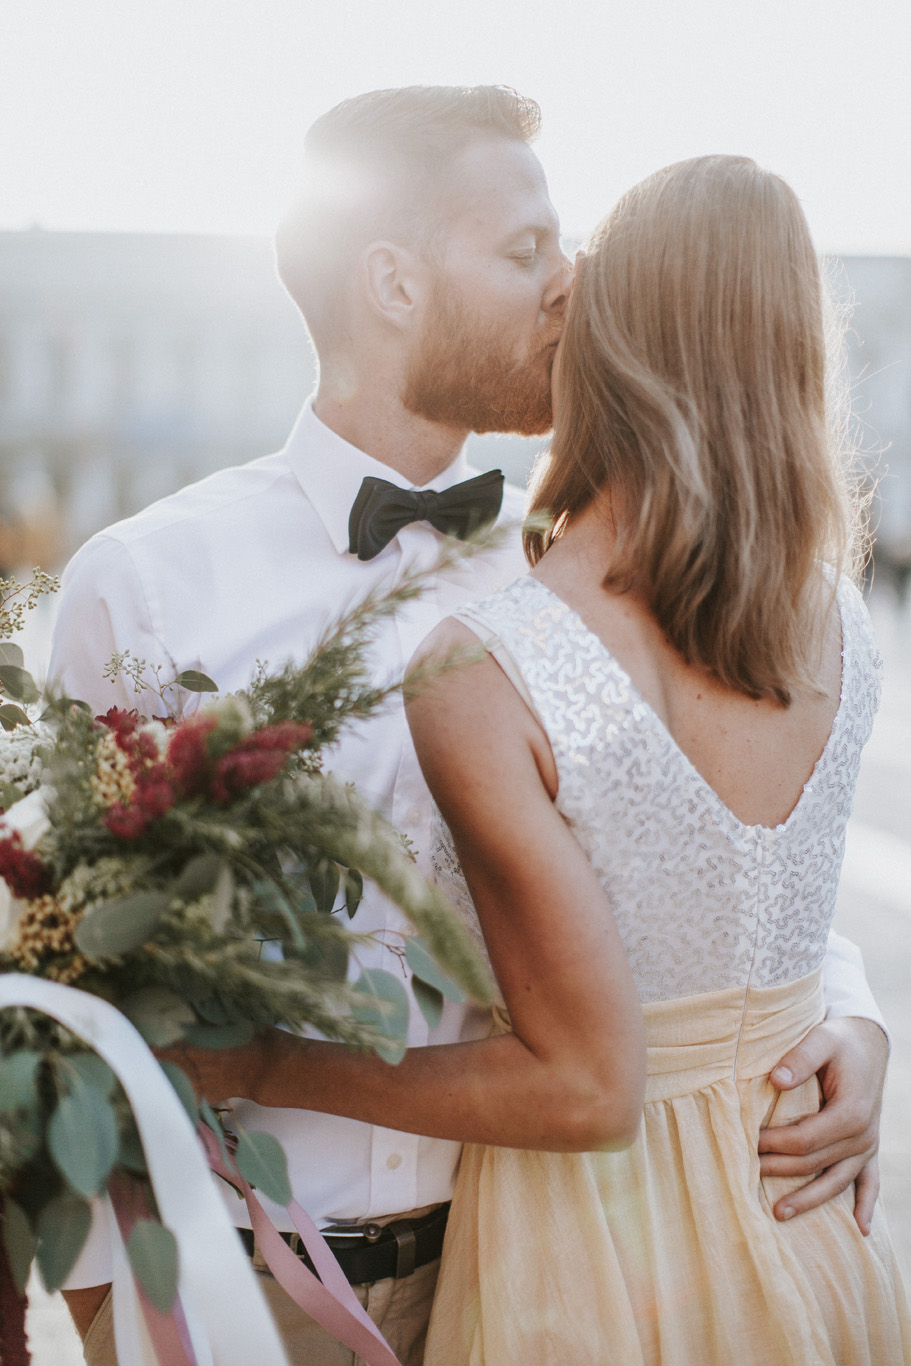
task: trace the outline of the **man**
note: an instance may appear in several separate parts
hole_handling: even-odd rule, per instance
[[[126,687],[101,683],[101,666],[118,649],[171,669],[202,668],[226,691],[246,684],[257,660],[305,656],[327,622],[366,593],[435,558],[440,536],[425,520],[406,523],[387,541],[367,518],[351,518],[365,478],[380,478],[400,490],[451,490],[470,474],[460,450],[470,431],[545,432],[550,426],[549,374],[571,282],[543,172],[529,145],[539,129],[538,107],[505,88],[384,90],[347,101],[317,121],[306,138],[307,180],[300,202],[278,231],[279,274],[304,316],[320,361],[319,384],[282,453],[211,477],[96,537],[76,557],[66,574],[51,669],[67,695],[83,696],[99,710],[136,701]],[[287,1150],[294,1193],[321,1225],[336,1224],[352,1235],[340,1257],[358,1294],[404,1363],[419,1363],[459,1146],[329,1116],[237,1103],[243,1124],[275,1133]],[[868,1222],[876,1194],[875,1170],[864,1166],[874,1150],[886,1046],[872,1002],[848,949],[836,945],[827,965],[831,1017],[785,1060],[795,1085],[818,1070],[829,1103],[821,1116],[767,1136],[763,1166],[778,1173],[824,1174],[787,1200],[795,1213],[829,1197],[859,1176],[858,1222]],[[331,765],[383,808],[425,860],[429,846],[429,803],[400,708],[345,737]],[[516,539],[507,548],[468,561],[383,627],[377,643],[377,672],[396,674],[438,619],[523,572]],[[67,1297],[93,1363],[114,1360],[108,1310],[96,1315],[109,1271],[93,1246],[76,1267]],[[294,1362],[353,1363],[353,1356],[314,1326],[266,1275],[263,1283]],[[366,894],[353,927],[384,932],[369,963],[387,967],[403,921],[375,891]],[[414,1045],[477,1037],[487,1024],[477,1012],[448,1005],[439,1028],[430,1032],[415,1010],[409,1042]],[[416,1233],[415,1270],[391,1276],[386,1259],[398,1244],[395,1225]],[[503,516],[517,520],[522,499],[507,489]],[[368,1222],[395,1226],[378,1239],[356,1231]]]

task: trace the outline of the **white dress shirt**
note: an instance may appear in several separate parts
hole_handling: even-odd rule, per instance
[[[240,467],[220,471],[93,537],[76,555],[64,575],[49,675],[66,695],[86,700],[96,711],[142,705],[125,680],[102,680],[102,667],[116,650],[161,666],[165,681],[190,668],[203,670],[226,692],[248,685],[260,660],[275,670],[291,658],[303,662],[326,627],[370,591],[392,586],[406,569],[434,562],[442,537],[427,522],[409,525],[372,561],[362,562],[348,552],[348,516],[363,477],[372,475],[409,488],[407,479],[348,443],[319,421],[307,403],[283,451]],[[240,1100],[234,1108],[241,1125],[275,1134],[286,1150],[293,1193],[319,1224],[399,1213],[451,1198],[460,1144],[407,1134],[345,1118],[291,1109],[265,1109]],[[326,757],[329,769],[349,781],[411,839],[425,873],[430,846],[430,800],[416,758],[400,702],[350,731]],[[518,536],[504,547],[464,562],[378,628],[373,658],[377,678],[400,677],[417,646],[441,619],[526,572]],[[359,932],[383,932],[368,950],[358,949],[360,965],[403,972],[395,949],[407,924],[398,909],[369,885],[352,924]],[[880,1018],[852,945],[834,940],[825,964],[833,1012]],[[446,1002],[441,1023],[431,1032],[418,1008],[412,1007],[408,1041],[411,1046],[481,1037],[490,1027],[487,1013]],[[100,1205],[92,1235],[67,1285],[70,1289],[111,1279]],[[475,474],[462,455],[427,488],[443,490]],[[501,518],[519,523],[524,505],[521,492],[507,486]],[[235,1223],[248,1224],[245,1206],[225,1192]],[[278,1227],[291,1227],[283,1211],[262,1201]],[[184,694],[188,713],[199,698]]]

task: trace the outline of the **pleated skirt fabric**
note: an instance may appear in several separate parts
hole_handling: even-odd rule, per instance
[[[779,1094],[767,1079],[770,1069],[823,1015],[819,973],[780,987],[725,991],[646,1006],[649,1078],[643,1126],[633,1147],[618,1153],[558,1154],[469,1145],[464,1150],[429,1334],[426,1366],[911,1366],[911,1312],[880,1209],[867,1239],[853,1220],[853,1191],[782,1224],[771,1213],[780,1196],[803,1181],[760,1178],[757,1148],[759,1127],[791,1122],[820,1108],[816,1079],[793,1092]]]

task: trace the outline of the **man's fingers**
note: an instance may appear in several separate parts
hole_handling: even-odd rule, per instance
[[[831,1166],[812,1181],[780,1198],[774,1206],[775,1217],[783,1221],[817,1207],[843,1192],[856,1181],[867,1159],[862,1157],[854,1157]]]
[[[870,1160],[876,1150],[876,1143],[871,1141],[864,1149],[857,1151],[843,1144],[836,1144],[805,1156],[796,1156],[784,1153],[765,1153],[760,1155],[760,1174],[764,1177],[804,1178],[808,1180],[817,1174],[844,1161],[855,1160],[861,1163]]]
[[[870,1150],[876,1144],[876,1131],[868,1116],[860,1114],[846,1114],[845,1108],[832,1105],[795,1123],[760,1130],[758,1148],[760,1154],[769,1153],[787,1154],[796,1158],[813,1158],[817,1170],[835,1161]]]
[[[874,1156],[856,1177],[854,1215],[856,1223],[864,1236],[869,1235],[875,1206],[880,1190],[878,1159]]]
[[[782,1057],[771,1073],[771,1081],[778,1089],[789,1090],[802,1084],[822,1069],[831,1058],[832,1048],[831,1041],[823,1030],[817,1029],[810,1032],[803,1041]]]

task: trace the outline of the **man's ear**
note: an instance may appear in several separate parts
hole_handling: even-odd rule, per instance
[[[408,330],[413,326],[423,291],[423,275],[418,258],[408,249],[388,241],[370,243],[361,257],[362,278],[367,303],[373,312],[384,321],[400,330]]]

